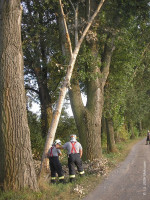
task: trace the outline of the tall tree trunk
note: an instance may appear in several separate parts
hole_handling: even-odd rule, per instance
[[[33,163],[30,140],[30,134],[28,126],[27,117],[24,86],[23,67],[22,43],[21,40],[21,17],[22,11],[20,3],[20,0],[11,0],[3,1],[0,2],[0,65],[0,129],[0,159],[1,157],[0,166],[0,186],[5,190],[17,190],[28,187],[34,190],[38,189],[37,181]]]
[[[138,125],[139,127],[139,136],[143,135],[142,134],[142,121],[139,121]]]
[[[116,152],[115,142],[114,137],[114,131],[113,122],[112,118],[106,118],[105,121],[106,119],[107,133],[107,151],[110,152]]]
[[[49,94],[47,83],[47,73],[43,74],[40,68],[41,67],[38,67],[34,69],[34,71],[36,76],[39,89],[39,96],[41,107],[41,125],[42,133],[42,137],[45,138],[47,134],[49,126],[50,126],[52,119],[53,112],[52,109],[52,105],[51,98]]]
[[[102,153],[101,146],[101,120],[102,110],[100,106],[101,105],[103,105],[103,102],[100,102],[104,99],[99,95],[101,95],[99,87],[98,86],[96,91],[94,87],[93,88],[93,92],[97,94],[93,94],[95,98],[95,102],[93,99],[93,108],[89,103],[85,108],[83,105],[83,101],[82,103],[80,88],[76,81],[71,84],[72,88],[69,92],[70,99],[72,108],[74,115],[75,120],[79,134],[80,139],[83,146],[83,158],[86,159],[92,160],[96,158],[101,158]]]
[[[106,122],[104,115],[102,115],[101,126],[101,136],[102,142],[105,136],[106,135],[107,135]]]

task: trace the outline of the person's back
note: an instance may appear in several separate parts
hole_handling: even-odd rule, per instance
[[[61,155],[61,151],[55,147],[57,146],[55,145],[60,144],[61,146],[61,142],[60,140],[56,140],[52,146],[49,150],[48,153],[48,157],[50,162],[49,162],[51,173],[51,183],[56,183],[56,173],[57,173],[59,178],[59,182],[65,183],[64,182],[64,174],[62,168],[62,166],[59,160],[59,156]]]
[[[68,141],[70,142],[66,142],[63,146],[63,148],[67,150],[67,153],[68,155],[76,153],[80,153],[82,151],[82,147],[80,143],[77,141]]]
[[[64,144],[63,147],[63,148],[67,150],[68,157],[68,161],[69,173],[70,181],[71,183],[74,179],[75,181],[75,174],[76,174],[74,166],[76,165],[79,173],[81,177],[84,173],[84,169],[83,171],[81,156],[82,158],[82,147],[80,143],[76,140],[76,135],[71,135],[70,137],[70,141]]]

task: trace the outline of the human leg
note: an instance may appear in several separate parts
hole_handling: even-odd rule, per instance
[[[76,154],[75,164],[76,164],[78,172],[79,172],[80,176],[83,176],[85,173],[82,165],[82,161],[79,154]]]
[[[74,154],[70,154],[72,155],[69,155],[68,162],[69,174],[70,182],[73,182],[75,179],[75,167],[74,158]]]
[[[51,177],[51,183],[56,183],[56,173],[54,161],[53,159],[50,159],[50,163]]]

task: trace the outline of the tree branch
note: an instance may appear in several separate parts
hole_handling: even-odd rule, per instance
[[[66,37],[69,47],[70,56],[72,57],[72,47],[70,37],[67,26],[65,18],[65,15],[63,9],[63,5],[61,0],[59,0],[61,12],[63,19],[66,33]]]
[[[25,86],[25,89],[28,90],[32,91],[38,94],[39,96],[39,91],[34,89],[35,88],[28,87],[30,86]]]

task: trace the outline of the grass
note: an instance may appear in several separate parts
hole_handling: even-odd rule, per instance
[[[0,200],[60,200],[58,199],[65,200],[70,200],[72,199],[77,200],[81,199],[85,196],[91,191],[102,181],[104,177],[102,176],[98,176],[95,174],[86,174],[85,176],[81,178],[79,176],[75,183],[59,184],[53,185],[43,181],[40,181],[40,190],[37,192],[31,192],[33,191],[27,189],[22,191],[16,191],[18,192],[10,191],[4,192],[0,191]],[[109,172],[117,166],[119,162],[123,161],[130,151],[133,145],[137,143],[138,141],[142,139],[143,138],[137,138],[139,139],[130,140],[116,144],[118,151],[114,153],[107,154],[105,149],[104,148],[103,157],[107,158],[108,162]]]

